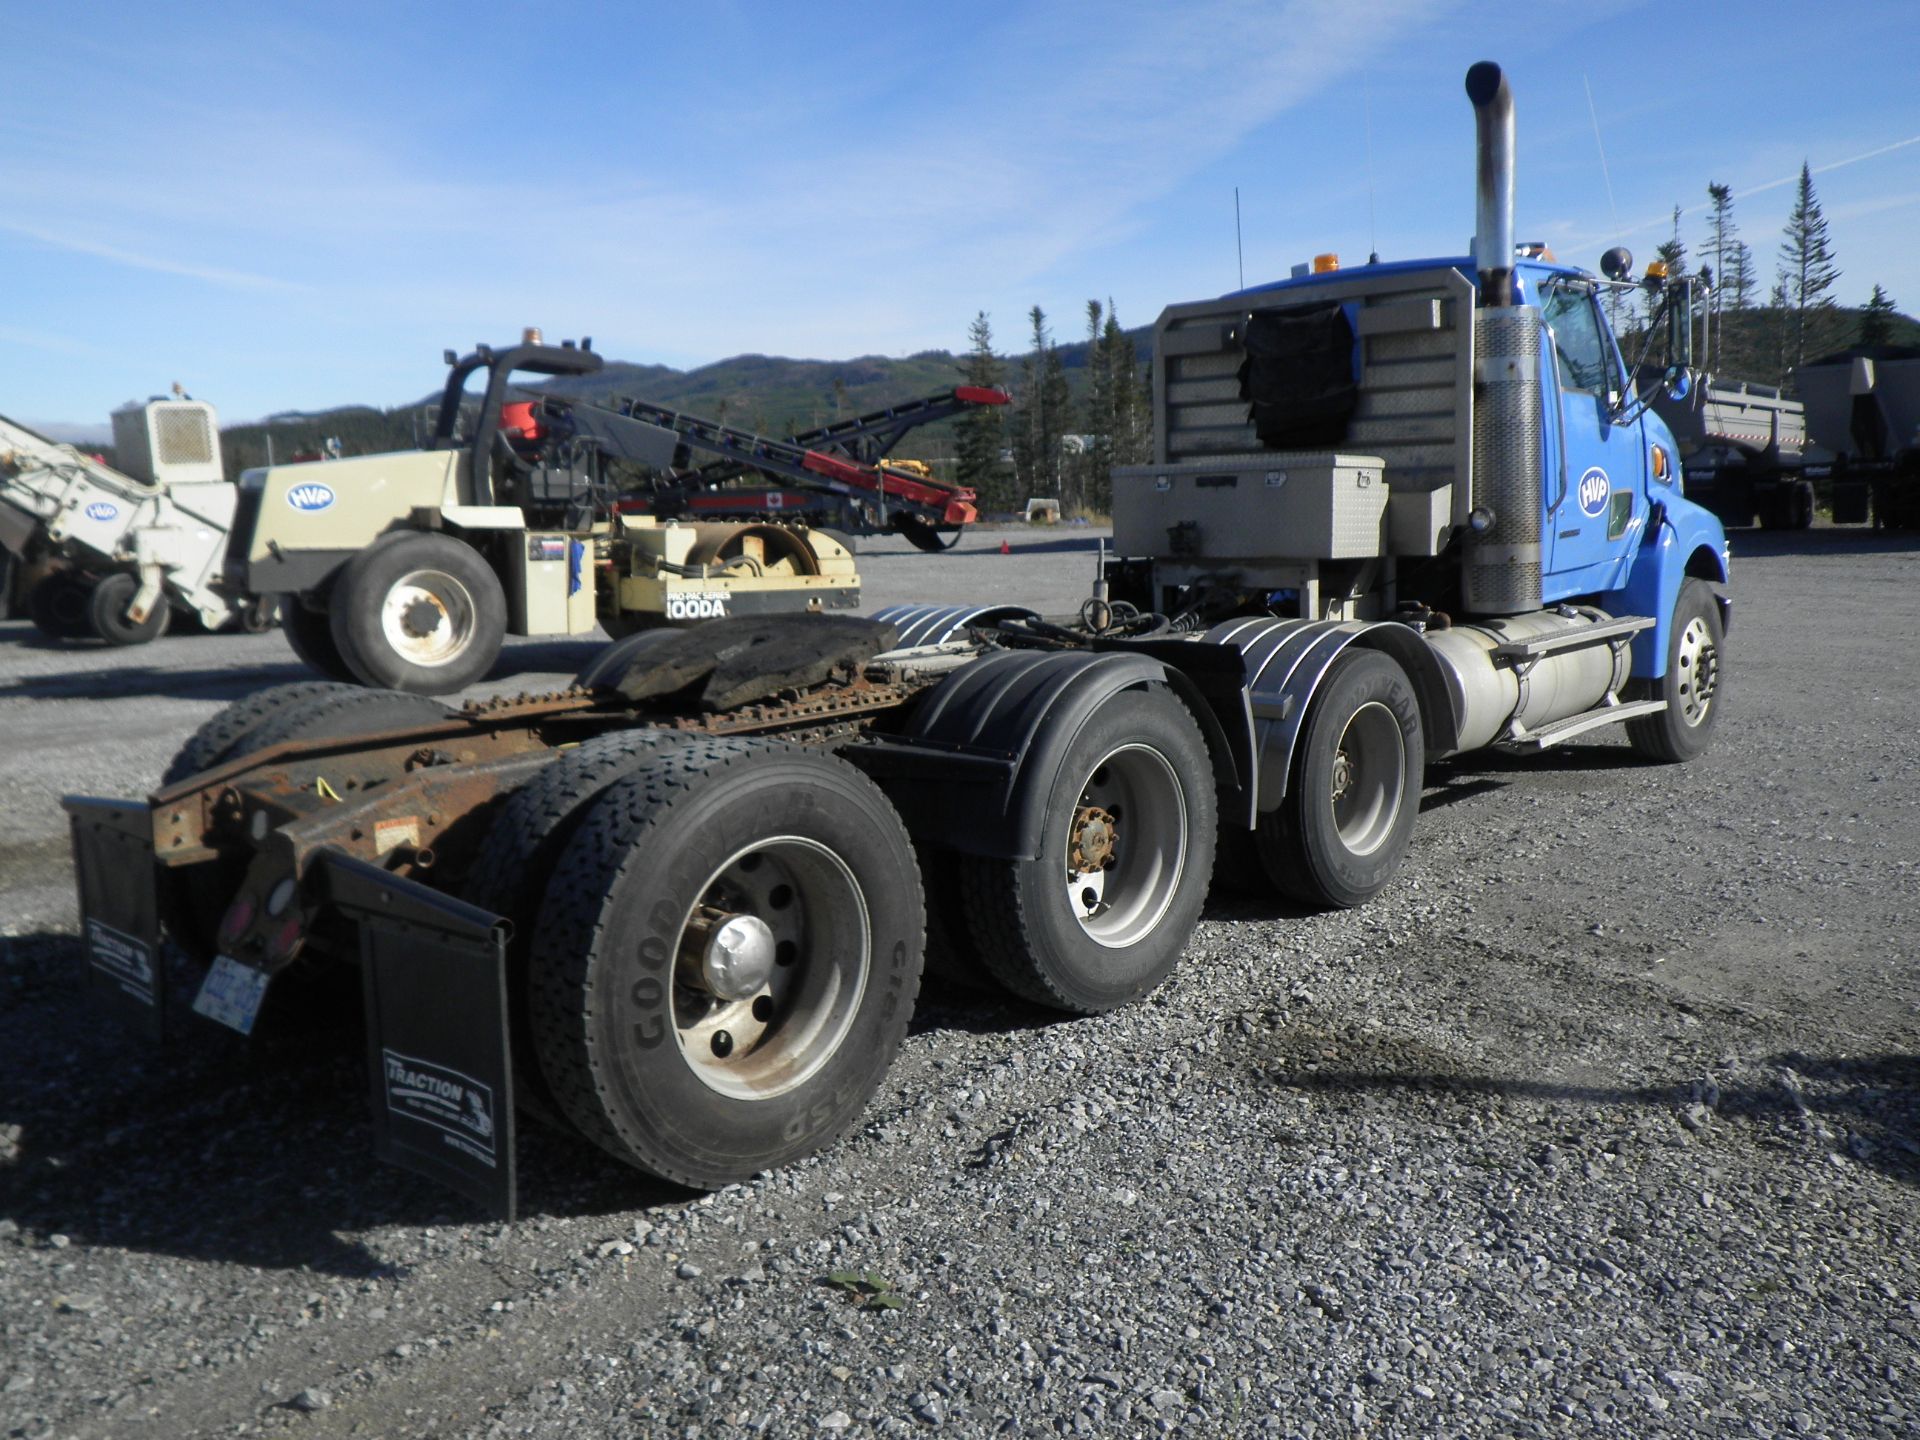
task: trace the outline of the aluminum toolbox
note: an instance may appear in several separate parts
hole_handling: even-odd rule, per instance
[[[1378,457],[1337,453],[1273,452],[1224,454],[1166,464],[1115,468],[1112,473],[1115,550],[1122,556],[1185,556],[1221,560],[1277,557],[1326,560],[1372,558],[1385,553],[1383,526],[1388,497],[1383,462]]]

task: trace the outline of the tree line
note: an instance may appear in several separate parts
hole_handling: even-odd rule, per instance
[[[1851,346],[1886,346],[1895,342],[1898,311],[1893,299],[1877,281],[1866,306],[1858,311],[1841,308],[1833,292],[1841,274],[1829,226],[1814,188],[1810,166],[1803,162],[1794,202],[1778,246],[1773,280],[1763,303],[1760,299],[1761,273],[1751,247],[1741,237],[1733,212],[1733,190],[1727,183],[1709,182],[1706,191],[1709,203],[1698,259],[1713,284],[1697,301],[1694,319],[1707,339],[1695,362],[1724,378],[1785,385],[1802,365]],[[1676,205],[1672,232],[1655,253],[1675,274],[1684,270],[1688,257],[1680,226],[1681,209]],[[1625,340],[1635,340],[1633,320],[1622,326],[1618,308],[1614,318]],[[1641,328],[1651,317],[1637,317]]]
[[[1010,407],[976,407],[956,421],[955,479],[977,491],[983,512],[1019,510],[1032,498],[1058,499],[1065,513],[1105,514],[1111,511],[1111,472],[1116,465],[1144,464],[1151,458],[1152,413],[1147,374],[1132,337],[1123,330],[1111,301],[1086,301],[1086,385],[1076,398],[1043,309],[1036,304],[1029,312],[1031,348],[1016,364],[996,353],[988,313],[978,312],[968,330],[969,346],[960,367],[965,384],[1005,388],[1012,379]]]

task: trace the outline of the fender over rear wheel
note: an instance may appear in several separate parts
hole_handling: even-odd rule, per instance
[[[1255,837],[1261,863],[1270,882],[1289,898],[1317,907],[1350,908],[1366,903],[1393,878],[1410,844],[1424,773],[1424,740],[1417,699],[1405,673],[1387,654],[1350,648],[1333,661],[1314,693],[1290,771],[1288,792],[1276,809],[1263,815]]]
[[[980,960],[1005,988],[1024,999],[1071,1013],[1092,1014],[1110,1010],[1152,990],[1171,972],[1189,937],[1207,893],[1214,856],[1216,802],[1212,768],[1204,736],[1185,706],[1162,684],[1119,691],[1101,704],[1062,748],[1029,759],[1019,784],[1044,787],[1044,821],[1037,859],[1001,860],[967,856],[958,861],[967,924]]]
[[[920,888],[910,840],[884,795],[864,776],[830,753],[783,744],[677,739],[641,770],[602,792],[583,812],[554,866],[529,956],[532,1032],[547,1086],[577,1129],[621,1160],[671,1181],[698,1187],[725,1185],[816,1151],[840,1134],[863,1110],[903,1037],[920,984],[923,938]]]

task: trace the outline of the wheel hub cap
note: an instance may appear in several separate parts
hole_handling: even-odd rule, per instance
[[[733,915],[714,928],[705,947],[701,962],[702,974],[708,989],[719,998],[731,1001],[751,998],[766,986],[774,968],[776,942],[771,927],[756,915]]]
[[[1112,814],[1096,806],[1083,806],[1076,811],[1073,822],[1073,837],[1070,860],[1072,866],[1079,874],[1113,865],[1117,838],[1116,823]]]
[[[1681,634],[1676,661],[1680,718],[1689,727],[1699,727],[1710,709],[1717,683],[1717,651],[1706,623],[1696,615],[1688,623]]]
[[[425,598],[417,600],[406,606],[403,612],[403,624],[409,634],[422,637],[431,635],[442,623],[443,613],[439,606]]]

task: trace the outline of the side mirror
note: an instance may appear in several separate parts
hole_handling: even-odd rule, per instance
[[[1617,246],[1606,251],[1600,259],[1601,272],[1609,279],[1618,282],[1624,282],[1630,278],[1632,269],[1632,256],[1630,250],[1622,246]]]
[[[1685,367],[1673,366],[1666,370],[1663,381],[1667,395],[1673,400],[1678,401],[1686,399],[1692,388],[1691,373]]]

